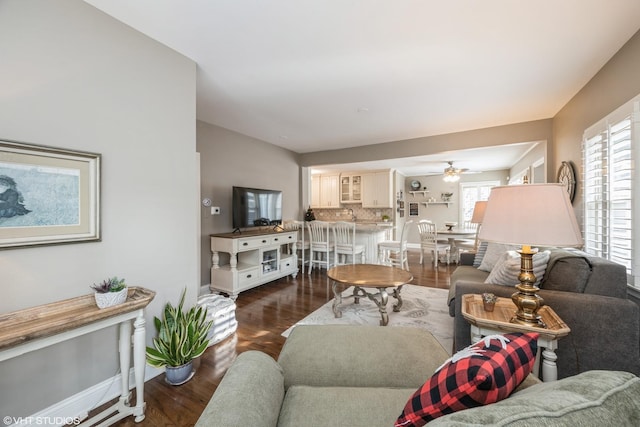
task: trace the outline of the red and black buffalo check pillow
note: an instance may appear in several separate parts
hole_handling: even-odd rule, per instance
[[[416,391],[406,404],[402,413],[396,422],[394,427],[419,427],[436,418],[453,412],[496,402],[509,396],[530,373],[534,365],[537,348],[538,333],[514,333],[502,335],[493,335],[485,337],[480,341],[460,351],[444,363],[426,383]]]

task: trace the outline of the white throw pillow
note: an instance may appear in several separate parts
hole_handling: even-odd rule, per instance
[[[516,249],[516,246],[512,245],[489,242],[487,246],[487,249],[480,265],[478,269],[488,272],[492,271],[497,262],[503,254],[507,251]]]
[[[480,242],[477,249],[474,259],[473,263],[473,267],[478,268],[481,264],[486,252],[487,248],[488,242]]]
[[[496,264],[485,281],[487,283],[509,286],[514,286],[519,284],[518,277],[520,273],[521,265],[520,255],[515,251],[507,251],[501,259],[499,264]],[[533,272],[536,277],[535,286],[539,285],[544,275],[550,256],[550,251],[539,252],[533,255]]]

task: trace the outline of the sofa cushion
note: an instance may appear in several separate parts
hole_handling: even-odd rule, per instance
[[[515,393],[508,399],[489,405],[458,412],[439,418],[428,425],[436,426],[466,426],[470,425],[521,426],[544,425],[581,426],[640,426],[640,379],[631,373],[618,371],[588,371],[583,373],[557,381],[538,384]]]
[[[556,249],[551,251],[547,269],[545,276],[540,284],[540,288],[548,290],[552,290],[570,292],[584,293],[590,275],[592,270],[591,265],[587,258],[561,249]]]
[[[419,427],[436,418],[456,411],[499,401],[507,397],[522,383],[532,370],[537,349],[538,333],[514,333],[502,335],[491,335],[457,353],[450,359],[421,387],[415,392],[406,404],[402,413],[395,423],[395,427]]]
[[[400,410],[416,388],[384,388],[362,387],[326,387],[292,386],[287,391],[278,422],[278,427],[323,426],[348,426],[387,427],[392,426]],[[370,375],[375,375],[380,371],[374,367],[371,367]]]
[[[488,272],[492,270],[497,262],[503,255],[507,251],[516,249],[516,246],[512,245],[489,242],[486,252],[478,269]]]
[[[258,351],[247,351],[239,355],[226,373],[217,389],[221,391],[214,394],[197,422],[196,427],[220,426],[229,427],[244,427],[248,426],[265,427],[274,427],[277,423],[284,395],[284,379],[282,369],[269,355]]]
[[[431,333],[423,329],[408,327],[387,327],[356,325],[297,325],[287,339],[278,359],[284,371],[286,389],[293,385],[364,387],[419,387],[449,355]],[[390,363],[394,364],[392,370],[384,367]],[[372,375],[372,368],[376,373]]]
[[[489,283],[507,286],[514,286],[519,283],[518,277],[521,270],[521,258],[518,252],[510,250],[506,252],[496,264],[484,282]],[[533,273],[536,277],[535,285],[539,285],[544,276],[551,251],[542,251],[533,255]]]

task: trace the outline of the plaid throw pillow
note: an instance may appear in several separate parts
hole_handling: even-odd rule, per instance
[[[395,427],[419,427],[436,418],[456,411],[492,403],[506,398],[517,388],[531,371],[534,365],[539,333],[513,333],[511,334],[487,336],[481,341],[462,350],[446,361],[426,383],[414,393],[407,403],[402,413],[395,423]]]

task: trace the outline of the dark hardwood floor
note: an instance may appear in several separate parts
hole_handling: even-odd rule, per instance
[[[135,423],[131,416],[113,425],[120,426],[147,426],[151,427],[170,426],[186,427],[194,425],[208,402],[227,369],[239,353],[249,350],[259,350],[277,358],[285,340],[281,333],[313,311],[332,299],[330,284],[324,271],[314,270],[312,276],[299,274],[295,280],[289,276],[242,293],[238,296],[236,315],[239,324],[236,334],[211,347],[195,362],[197,370],[193,379],[181,386],[172,386],[165,383],[163,374],[145,383],[146,417],[141,423]],[[450,274],[456,266],[440,264],[435,270],[427,257],[424,265],[419,265],[419,256],[417,252],[410,252],[409,258],[410,270],[414,277],[411,284],[423,286],[448,289]],[[93,415],[108,406],[104,405],[89,414]]]

